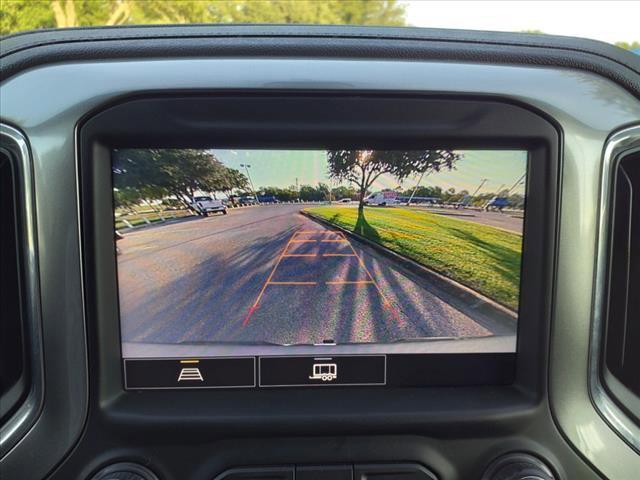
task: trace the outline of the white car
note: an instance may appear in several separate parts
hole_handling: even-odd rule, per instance
[[[400,203],[397,199],[397,195],[395,192],[386,191],[382,192],[376,192],[365,198],[365,203],[368,205],[383,206],[387,206],[396,205]]]
[[[210,213],[220,212],[226,215],[227,213],[227,208],[221,200],[214,199],[210,196],[198,196],[193,198],[191,205],[199,214],[206,217]]]

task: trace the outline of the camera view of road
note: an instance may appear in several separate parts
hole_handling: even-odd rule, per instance
[[[515,352],[524,211],[527,152],[523,151],[393,150],[262,150],[126,149],[113,151],[114,204],[122,342],[124,357],[149,357],[284,354],[346,353]]]
[[[340,344],[359,342],[387,343],[401,340],[440,337],[477,337],[515,334],[515,322],[501,322],[474,311],[473,305],[461,306],[446,294],[375,250],[300,214],[305,205],[287,204],[233,209],[225,216],[195,217],[131,232],[119,241],[119,281],[123,339],[131,356],[149,351],[134,344],[274,343],[287,344],[334,342]]]

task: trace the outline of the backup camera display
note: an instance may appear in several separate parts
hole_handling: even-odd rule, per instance
[[[285,367],[277,363],[291,358],[286,371],[298,371],[305,384],[385,384],[387,354],[482,354],[515,352],[526,192],[527,152],[510,150],[252,150],[230,149],[119,149],[112,152],[114,220],[123,358],[128,380],[142,387],[158,385],[158,379],[135,359],[156,360],[157,369],[165,368],[177,387],[206,387],[213,378],[219,386],[295,385],[296,381],[279,376]],[[376,374],[362,380],[368,364],[377,365]],[[251,382],[232,379],[254,372]],[[232,364],[214,364],[217,359],[237,360]],[[270,364],[276,370],[259,375]]]

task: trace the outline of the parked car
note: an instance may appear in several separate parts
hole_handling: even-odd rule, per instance
[[[255,197],[251,196],[244,196],[246,197],[241,197],[239,200],[239,204],[242,205],[253,205],[257,204]]]
[[[191,207],[198,212],[198,214],[206,217],[210,213],[220,212],[225,215],[227,214],[227,208],[221,200],[214,199],[210,196],[198,196],[193,198],[193,202],[191,203]]]
[[[383,191],[381,192],[376,192],[372,194],[365,198],[365,204],[369,205],[382,206],[387,206],[396,205],[400,203],[398,199],[398,194],[393,191]]]
[[[494,197],[485,205],[484,210],[487,211],[496,211],[502,212],[505,207],[509,206],[509,202],[507,198],[501,197]]]

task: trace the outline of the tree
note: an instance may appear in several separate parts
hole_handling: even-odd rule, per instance
[[[299,193],[299,198],[303,201],[322,201],[328,199],[328,187],[324,184],[320,183],[317,188],[310,185],[304,185],[300,186]]]
[[[158,199],[171,194],[180,200],[189,208],[192,200],[197,191],[210,192],[223,191],[228,188],[231,183],[227,177],[232,170],[224,166],[214,155],[207,151],[194,149],[139,149],[135,150],[118,150],[114,152],[113,167],[114,183],[117,188],[132,188],[138,191],[141,199]]]
[[[415,194],[414,194],[414,189],[408,189],[403,192],[403,196],[410,197],[413,193],[414,197],[431,197],[441,199],[442,191],[440,187],[428,186],[420,186],[415,190]]]
[[[640,49],[640,42],[637,41],[629,42],[620,41],[615,43],[616,46],[627,50],[635,50]]]
[[[82,21],[88,24],[97,24],[109,26],[124,24],[130,18],[133,2],[125,0],[104,1],[96,0],[50,0],[50,6],[53,12],[56,25],[59,28],[80,26]]]
[[[246,190],[249,184],[248,178],[238,170],[227,167],[223,167],[215,170],[215,182],[216,191],[222,191],[228,198],[233,194],[234,190]]]
[[[263,187],[258,189],[261,195],[268,197],[275,197],[278,201],[288,202],[293,201],[297,199],[298,194],[294,186],[291,186],[287,188],[282,188],[271,186]]]
[[[125,187],[123,188],[118,188],[114,189],[114,206],[117,208],[123,208],[132,211],[134,206],[140,203],[142,199],[140,193],[137,189],[129,187]]]
[[[436,172],[445,169],[452,169],[461,156],[449,150],[374,151],[362,150],[333,150],[327,152],[329,175],[339,181],[348,181],[357,187],[359,203],[359,215],[363,215],[366,192],[381,175],[388,174],[394,177],[400,182],[412,174]]]
[[[395,0],[180,0],[3,0],[0,3],[0,34],[4,35],[20,31],[45,28],[134,24],[238,23],[337,24],[378,25],[405,25],[405,6]]]
[[[329,200],[330,198],[330,189],[328,185],[324,183],[318,183],[318,184],[316,188],[317,196],[317,200],[320,201]]]
[[[356,198],[358,194],[355,188],[351,186],[347,187],[348,186],[339,186],[332,189],[332,195],[335,200],[346,199],[344,198],[352,199]]]

